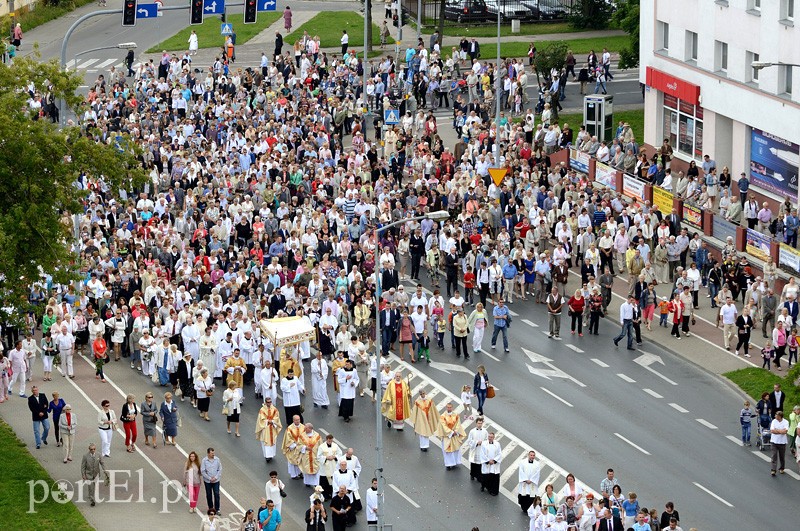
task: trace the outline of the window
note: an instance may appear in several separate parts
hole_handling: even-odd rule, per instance
[[[779,87],[778,94],[785,94],[791,96],[793,91],[792,82],[792,66],[786,65],[779,65]]]
[[[703,151],[703,108],[681,100],[668,94],[664,94],[663,117],[663,138],[669,138],[673,149],[692,158],[701,159]]]
[[[759,61],[760,56],[756,53],[748,51],[746,54],[746,82],[751,83],[758,83],[760,70],[752,67],[752,63]]]
[[[781,20],[794,21],[794,0],[781,0],[781,9],[780,16]]]
[[[728,44],[720,41],[715,41],[715,66],[714,70],[718,72],[726,73],[728,68]]]
[[[657,24],[657,46],[656,44],[658,50],[669,50],[669,24],[667,23],[658,21]]]
[[[747,5],[747,13],[754,15],[760,15],[761,4],[761,0],[748,0]]]
[[[698,34],[690,31],[686,31],[685,59],[687,61],[697,61],[698,57]]]

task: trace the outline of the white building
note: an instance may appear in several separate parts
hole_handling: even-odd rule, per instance
[[[800,64],[800,18],[796,11],[800,0],[641,0],[641,81],[647,85],[645,97],[645,142],[658,148],[665,138],[670,138],[676,157],[686,163],[693,159],[700,165],[703,154],[709,154],[717,163],[719,170],[728,165],[735,181],[742,171],[751,175],[752,184],[770,198],[797,197],[798,149],[800,142],[800,67],[774,66],[758,70],[751,67],[753,61]]]

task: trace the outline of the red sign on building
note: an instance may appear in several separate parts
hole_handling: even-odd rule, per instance
[[[655,69],[651,67],[646,67],[646,84],[651,87],[655,88],[664,93],[675,97],[681,100],[695,105],[699,105],[700,87],[688,82]]]

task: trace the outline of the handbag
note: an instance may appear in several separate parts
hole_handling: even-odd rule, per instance
[[[228,406],[227,405],[223,405],[221,413],[223,414],[221,415],[229,416],[230,414],[230,410]]]
[[[495,389],[492,385],[488,385],[487,388],[487,398],[494,398],[496,395]]]
[[[279,489],[280,496],[283,498],[286,498],[287,496],[287,494],[283,488]]]

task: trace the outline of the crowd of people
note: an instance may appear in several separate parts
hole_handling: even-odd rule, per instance
[[[729,241],[720,264],[714,261],[699,236],[681,227],[677,212],[663,212],[646,202],[638,206],[565,166],[550,164],[549,153],[568,145],[665,187],[670,151],[662,146],[655,165],[639,148],[628,124],[622,123],[612,142],[599,142],[582,128],[576,134],[530,109],[521,124],[503,116],[498,130],[490,119],[495,74],[503,79],[503,109],[521,112],[528,73],[522,60],[505,60],[500,72],[477,58],[476,47],[466,40],[443,62],[437,43],[410,48],[405,57],[405,78],[391,56],[374,65],[365,94],[361,94],[361,59],[346,52],[341,59],[319,51],[312,42],[262,62],[260,70],[235,68],[224,56],[203,70],[196,69],[190,53],[141,64],[135,72],[113,71],[91,87],[77,120],[82,134],[99,142],[125,132],[142,148],[141,162],[151,178],[143,185],[116,195],[97,175],[83,175],[78,183],[88,191],[76,246],[84,281],[73,286],[33,285],[30,300],[41,307],[42,321],[30,315],[24,327],[8,327],[3,391],[23,393],[39,359],[46,382],[57,368],[72,379],[74,355],[86,355],[96,362],[98,380],[105,382],[104,364],[123,362],[158,386],[140,404],[130,395],[117,418],[110,406],[98,418],[99,431],[123,423],[127,452],[138,452],[136,423],[141,422],[146,445],[157,448],[156,422],[163,423],[163,444],[176,444],[179,408],[192,407],[205,422],[213,402],[225,408],[227,432],[238,437],[244,390],[251,387],[260,404],[256,431],[268,464],[281,452],[288,462],[288,475],[315,488],[306,519],[309,525],[330,519],[339,530],[361,510],[358,459],[303,421],[302,398],[308,386],[314,407],[329,407],[328,381],[333,381],[340,415],[345,422],[355,415],[354,401],[367,393],[380,402],[390,428],[401,429],[410,420],[425,452],[432,437],[440,438],[447,469],[459,466],[462,448],[469,452],[472,476],[492,495],[499,494],[500,445],[478,420],[468,435],[452,403],[441,413],[425,395],[411,397],[406,380],[379,356],[392,351],[413,363],[430,362],[432,348],[444,349],[447,335],[458,358],[481,350],[486,329],[492,327],[491,348],[501,336],[506,351],[514,296],[546,306],[551,337],[559,337],[561,313],[568,310],[572,334],[597,333],[620,274],[630,280],[630,296],[620,313],[629,349],[658,314],[678,338],[688,334],[703,286],[720,312],[727,347],[735,325],[748,336],[753,325],[736,325],[749,311],[791,356],[791,331],[799,310],[793,281],[772,305],[775,269],[758,279]],[[520,468],[520,506],[532,516],[532,529],[556,529],[575,522],[604,529],[677,529],[678,515],[658,518],[613,487],[581,498],[575,485],[556,504],[552,488],[540,497],[534,452]],[[415,94],[418,105],[382,134],[385,150],[369,139],[361,99],[379,113],[392,90]],[[452,149],[440,138],[438,117],[421,109],[438,105],[443,91],[429,88],[469,65],[465,90],[455,96],[453,125],[460,136]],[[201,482],[206,488],[209,513],[219,514],[219,464],[211,448],[202,462],[190,454],[186,469],[195,509]],[[288,349],[275,349],[265,332],[269,318],[297,316],[315,329],[315,339]],[[284,489],[275,471],[262,506],[251,518],[277,528]],[[62,435],[74,431],[74,415],[63,405],[36,410],[44,437],[35,429],[37,446],[47,444],[48,410]],[[492,386],[482,366],[461,401],[467,407],[475,394],[479,416]],[[424,269],[434,287],[432,295],[402,285],[419,281]],[[376,495],[372,486],[365,495],[366,520],[375,521]],[[100,459],[110,455],[113,429],[101,434]],[[488,176],[490,167],[509,168],[499,186]],[[580,288],[567,295],[570,270],[581,274]],[[740,314],[724,310],[740,295],[748,308]],[[450,213],[446,221],[409,219],[440,211]],[[686,194],[692,180],[678,176],[674,191]],[[383,352],[374,352],[376,325],[381,327]],[[65,463],[71,460],[72,445],[65,445]],[[383,296],[374,297],[379,277]],[[492,153],[498,141],[501,161]]]

